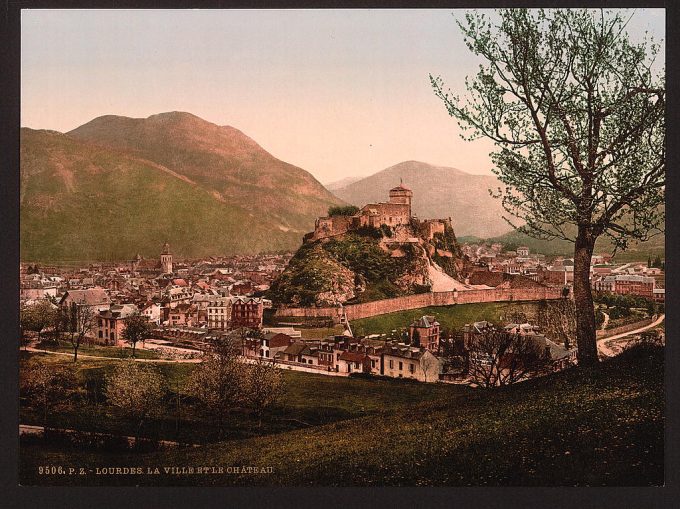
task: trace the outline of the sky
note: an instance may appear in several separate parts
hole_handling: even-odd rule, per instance
[[[21,96],[21,124],[25,127],[66,132],[104,114],[141,118],[167,111],[187,111],[218,125],[230,125],[244,132],[277,158],[305,169],[325,184],[349,176],[367,176],[405,160],[416,160],[479,174],[491,174],[491,143],[485,140],[469,142],[460,139],[459,129],[431,88],[428,75],[440,75],[453,93],[464,93],[464,78],[475,73],[479,63],[466,47],[454,19],[465,11],[437,10],[46,10],[22,10]],[[665,36],[665,15],[662,9],[637,9],[627,29],[635,38],[648,30],[659,41]]]

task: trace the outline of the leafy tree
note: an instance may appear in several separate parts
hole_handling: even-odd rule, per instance
[[[458,22],[469,50],[486,61],[475,78],[467,82],[469,96],[465,102],[445,91],[442,78],[429,76],[436,94],[444,101],[450,115],[456,118],[471,140],[482,136],[493,141],[498,149],[492,156],[498,178],[506,186],[495,195],[502,199],[509,225],[516,226],[511,217],[526,221],[518,230],[537,238],[574,241],[574,295],[576,307],[578,359],[582,365],[598,362],[593,301],[589,281],[590,264],[596,240],[603,235],[609,237],[617,249],[625,249],[630,239],[644,240],[662,231],[665,176],[665,84],[662,72],[656,76],[652,68],[659,46],[649,39],[637,44],[630,41],[625,30],[627,22],[622,13],[576,9],[535,10],[513,9],[498,11],[498,22],[479,12],[468,13],[464,22]]]
[[[20,311],[20,323],[22,331],[30,331],[37,332],[39,342],[41,339],[41,335],[44,329],[54,324],[56,313],[56,309],[49,300],[43,299],[32,305],[28,306],[21,306]]]
[[[660,256],[658,255],[657,255],[654,260],[652,264],[652,267],[657,268],[661,268],[662,266],[662,261]]]
[[[132,357],[135,358],[135,352],[136,342],[143,341],[151,334],[151,326],[147,318],[139,313],[135,313],[125,320],[125,326],[122,332],[122,336],[126,341],[132,345]]]
[[[329,207],[328,212],[328,217],[335,216],[353,216],[359,211],[358,207],[351,205],[346,206],[335,206]]]
[[[211,414],[216,421],[221,434],[223,428],[224,420],[233,409],[241,405],[246,401],[245,380],[246,366],[239,359],[240,342],[225,341],[215,346],[213,353],[206,354],[205,360],[194,369],[187,380],[186,387],[187,392],[197,399],[207,413]]]
[[[255,363],[248,365],[245,374],[244,386],[246,402],[254,411],[261,423],[261,419],[263,412],[277,401],[282,395],[284,388],[284,381],[280,370],[276,367],[275,363],[265,359],[259,358]]]
[[[137,425],[135,434],[136,444],[142,426],[146,419],[153,415],[159,410],[163,399],[167,392],[167,382],[164,376],[154,367],[150,365],[145,365],[133,360],[125,360],[118,363],[111,374],[106,376],[105,394],[109,404],[120,409],[126,416],[137,421]]]
[[[20,395],[32,404],[42,408],[43,412],[43,426],[47,426],[47,421],[50,409],[65,403],[69,398],[78,392],[77,378],[75,371],[71,366],[39,363],[35,362],[26,366],[22,365],[20,371]]]
[[[420,334],[418,330],[419,329],[414,329],[413,332],[411,339],[411,345],[415,347],[420,347]]]

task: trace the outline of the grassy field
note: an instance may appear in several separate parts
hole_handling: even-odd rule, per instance
[[[132,357],[132,348],[128,347],[103,346],[95,345],[89,346],[83,343],[78,350],[78,355],[85,355],[102,357],[121,358],[128,358]],[[57,352],[73,353],[73,348],[71,344],[63,341],[58,344],[43,341],[36,348]],[[135,353],[135,358],[144,359],[157,359],[160,357],[158,353],[150,350],[144,350],[140,348],[136,348]]]
[[[314,377],[307,392],[296,389],[288,403],[318,405],[319,399],[333,402],[339,408],[355,409],[369,401],[379,412],[267,436],[217,443],[198,448],[184,448],[148,453],[112,453],[88,450],[74,450],[28,443],[21,446],[21,484],[67,485],[71,484],[106,485],[403,485],[622,486],[663,485],[663,434],[664,422],[663,349],[651,347],[639,347],[592,368],[574,368],[558,374],[495,391],[474,391],[435,386],[397,385],[382,381],[332,380],[325,386]],[[223,466],[248,466],[271,467],[271,474],[229,473],[210,475],[128,475],[100,476],[88,473],[81,477],[39,475],[37,467],[42,464],[72,466]],[[424,399],[420,391],[434,391]],[[354,389],[355,399],[345,394]],[[389,396],[380,390],[389,387]]]
[[[483,320],[498,322],[511,311],[522,311],[528,316],[534,315],[536,308],[536,303],[486,303],[464,304],[448,306],[429,307],[391,313],[352,321],[351,325],[355,334],[377,334],[388,333],[392,330],[408,327],[410,323],[424,315],[434,315],[444,330],[459,329],[467,323]]]
[[[249,413],[235,411],[227,421],[221,434],[185,391],[184,383],[195,364],[167,363],[156,366],[167,379],[170,392],[159,415],[143,426],[142,433],[144,437],[190,443],[206,443],[221,440],[232,440],[283,432],[408,407],[415,404],[442,398],[453,398],[470,390],[462,386],[422,384],[403,380],[386,380],[334,377],[283,370],[285,390],[281,399],[263,417],[261,422]],[[51,427],[104,432],[121,435],[135,435],[136,424],[112,411],[105,403],[103,392],[106,374],[112,370],[115,363],[109,361],[82,359],[76,366],[79,382],[85,389],[84,400],[76,405],[60,407],[49,413],[47,424]],[[70,359],[51,355],[22,352],[22,364],[38,362],[48,368],[52,364],[73,365]],[[44,425],[42,409],[22,405],[20,410],[21,422],[26,424]]]

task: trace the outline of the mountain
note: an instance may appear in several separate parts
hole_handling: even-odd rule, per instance
[[[345,177],[345,178],[325,184],[326,189],[332,192],[343,188],[350,185],[355,182],[359,181],[363,177]]]
[[[248,210],[257,216],[259,221],[266,219],[283,231],[294,231],[302,235],[312,229],[316,217],[325,213],[329,205],[341,203],[307,171],[277,159],[240,131],[230,126],[218,126],[185,112],[171,112],[151,116],[145,119],[110,116],[99,117],[67,134],[74,138],[130,153],[166,167],[190,179],[200,186],[212,192],[217,199],[233,203]]]
[[[414,193],[412,203],[414,213],[420,218],[442,218],[451,217],[455,231],[460,236],[473,235],[484,238],[500,235],[507,232],[510,228],[501,216],[503,211],[500,201],[490,196],[488,190],[497,188],[500,184],[495,176],[473,175],[454,168],[437,166],[415,161],[403,162],[333,191],[336,196],[352,204],[359,206],[373,202],[387,200],[386,192],[402,180]]]
[[[214,254],[242,254],[276,250],[295,250],[300,244],[302,235],[313,229],[315,218],[326,213],[327,207],[343,203],[331,194],[308,172],[277,159],[236,128],[212,124],[190,114],[173,112],[140,119],[112,116],[100,117],[66,134],[22,128],[21,136],[21,259],[34,261],[127,259],[138,253],[148,257],[157,256],[161,245],[167,240],[178,257],[196,257]]]

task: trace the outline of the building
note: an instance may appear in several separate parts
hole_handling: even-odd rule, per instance
[[[163,247],[161,254],[161,269],[163,274],[172,274],[173,270],[173,257],[170,251],[169,244],[166,242]]]
[[[656,282],[655,278],[646,276],[631,274],[625,274],[621,275],[610,275],[593,282],[594,290],[612,293],[620,295],[635,295],[653,299]]]
[[[424,316],[410,324],[409,331],[410,343],[413,345],[425,348],[432,352],[436,352],[439,350],[440,332],[440,325],[436,320],[434,316]]]
[[[122,345],[124,341],[122,334],[125,327],[125,322],[128,317],[138,313],[138,308],[132,304],[126,304],[118,305],[114,304],[107,309],[100,310],[97,319],[97,326],[96,337],[97,341],[106,345]]]
[[[343,373],[371,373],[371,364],[369,356],[365,352],[353,351],[344,351],[337,357],[336,366],[336,371]]]
[[[528,247],[526,246],[521,246],[516,249],[517,256],[522,258],[526,258],[529,257],[529,253],[530,251]]]
[[[346,233],[352,230],[364,227],[370,227],[379,228],[383,225],[394,227],[410,224],[412,216],[411,204],[413,192],[401,183],[389,191],[389,198],[388,202],[373,203],[364,205],[357,213],[351,216],[343,215],[337,215],[317,218],[314,232],[306,235],[304,241],[312,241]]]
[[[147,318],[149,322],[156,325],[160,325],[162,316],[162,308],[160,304],[156,302],[152,302],[145,305],[141,310],[141,314]]]
[[[106,308],[111,304],[111,300],[105,289],[100,287],[94,287],[96,288],[68,290],[62,297],[59,303],[60,306],[66,306],[74,303],[78,305],[92,308],[98,311],[101,308]]]
[[[231,309],[231,302],[229,297],[214,297],[207,303],[207,323],[209,329],[215,329],[224,330],[229,329]]]
[[[255,338],[249,337],[245,339],[245,355],[251,357],[260,357],[268,359],[276,359],[279,352],[285,351],[287,347],[293,343],[293,338],[283,333],[265,333],[262,338]]]
[[[230,326],[233,328],[241,327],[256,328],[260,328],[262,325],[264,305],[263,299],[250,297],[237,296],[227,298],[231,300]]]
[[[441,364],[438,358],[434,356],[431,352],[423,348],[417,348],[402,344],[387,343],[385,347],[382,356],[382,361],[383,367],[382,374],[388,376],[398,378],[409,378],[424,382],[434,382],[438,381],[441,370]]]

